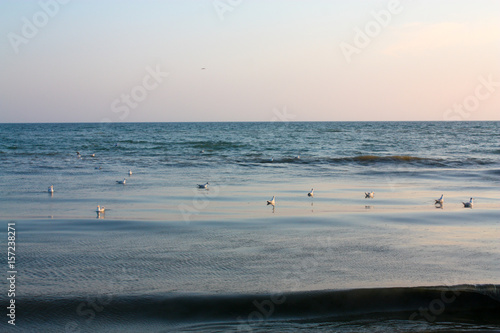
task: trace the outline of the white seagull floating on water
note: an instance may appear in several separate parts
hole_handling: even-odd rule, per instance
[[[198,188],[206,188],[204,189],[208,188],[209,182],[207,182],[207,183],[202,185],[198,184],[198,186],[197,184]]]
[[[469,202],[462,202],[464,206],[464,208],[472,208],[473,206],[473,198],[471,197]]]
[[[267,201],[267,205],[270,205],[275,206],[275,196],[273,196],[272,199]]]
[[[129,170],[128,173],[129,176],[133,175],[132,174],[132,170]]]
[[[442,194],[440,198],[435,200],[435,204],[440,204],[441,206],[444,202],[444,195]]]
[[[48,193],[53,193],[54,192],[54,188],[52,184],[51,186],[48,187]]]
[[[313,189],[313,187],[310,192],[307,194],[309,197],[313,197],[314,196]]]
[[[121,181],[115,181],[119,184],[126,184],[126,178],[125,178]]]
[[[365,192],[365,198],[374,198],[374,193],[373,191],[371,192]]]

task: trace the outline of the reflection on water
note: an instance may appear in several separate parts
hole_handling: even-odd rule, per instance
[[[299,218],[280,217],[281,207],[271,216],[267,210],[266,217],[223,222],[215,219],[211,222],[118,221],[113,219],[99,220],[50,220],[18,221],[23,228],[23,242],[30,245],[22,247],[23,267],[23,293],[31,295],[82,295],[102,291],[118,293],[124,288],[140,294],[171,291],[225,293],[338,289],[347,288],[414,286],[471,283],[497,283],[499,274],[497,262],[500,255],[498,215],[492,212],[469,211],[468,215],[460,211],[429,211],[410,214],[400,213],[374,212],[368,217],[365,212],[321,216],[317,214]],[[110,287],[107,282],[120,272],[126,267],[133,276],[141,277]],[[58,274],[46,274],[48,268]]]

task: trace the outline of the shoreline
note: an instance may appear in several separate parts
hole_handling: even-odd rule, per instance
[[[19,297],[19,311],[30,315],[18,318],[20,328],[40,327],[56,332],[67,330],[69,326],[87,331],[100,332],[115,330],[130,332],[136,324],[143,330],[158,331],[173,330],[177,331],[202,332],[207,330],[252,332],[258,330],[281,331],[285,329],[307,329],[337,327],[336,331],[345,332],[358,331],[360,321],[369,326],[380,325],[386,328],[391,327],[406,328],[405,332],[439,332],[447,328],[456,329],[461,324],[477,329],[485,326],[500,328],[500,321],[497,315],[500,310],[500,285],[462,285],[376,288],[358,288],[342,290],[323,290],[250,294],[158,294],[136,295],[98,294],[91,298],[92,303],[87,303],[83,297],[67,297],[41,298]],[[423,325],[425,330],[418,329]]]

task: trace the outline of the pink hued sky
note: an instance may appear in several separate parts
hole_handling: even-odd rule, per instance
[[[500,1],[370,1],[228,0],[108,1],[60,0],[22,1],[5,0],[0,3],[0,122],[16,122],[257,121],[319,121],[500,120]]]

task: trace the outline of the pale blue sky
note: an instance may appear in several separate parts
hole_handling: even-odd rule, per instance
[[[74,0],[62,5],[55,0],[30,1],[0,0],[0,122],[88,122],[111,121],[271,121],[286,108],[291,120],[500,120],[500,1],[424,1],[222,0],[117,1]],[[367,45],[356,44],[357,31],[370,28]],[[390,13],[386,26],[376,22],[372,13]],[[42,4],[50,4],[52,17],[43,11]],[[357,49],[355,53],[345,54],[347,44]],[[218,12],[214,5],[225,6],[227,12]],[[38,31],[34,33],[25,27],[32,24]],[[160,71],[156,80],[150,73]]]

